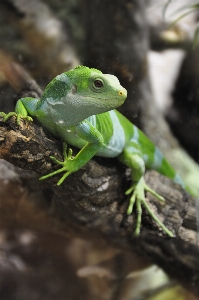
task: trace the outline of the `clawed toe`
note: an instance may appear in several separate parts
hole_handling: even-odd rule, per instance
[[[146,207],[145,208],[156,223],[161,227],[163,231],[171,237],[173,237],[173,233],[165,226],[153,212],[147,203],[145,196],[145,191],[149,192],[153,195],[159,200],[161,201],[165,201],[165,199],[164,198],[149,187],[146,184],[143,177],[136,184],[134,183],[126,192],[127,195],[131,193],[132,191],[132,195],[129,201],[127,212],[128,215],[132,213],[134,204],[136,203],[137,215],[135,234],[135,235],[139,235],[140,231],[141,224],[142,210],[142,206]]]

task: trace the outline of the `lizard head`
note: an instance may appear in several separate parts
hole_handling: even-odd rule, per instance
[[[89,106],[90,110],[97,114],[114,109],[118,107],[123,104],[127,96],[127,92],[125,88],[122,87],[117,77],[113,75],[108,74],[104,74],[100,71],[96,69],[90,68],[83,66],[79,66],[74,69],[66,73],[70,78],[72,86],[71,90],[74,96],[74,100],[77,96],[81,101],[83,110],[85,106]]]
[[[123,104],[127,96],[127,90],[121,86],[117,77],[109,74],[103,74],[101,71],[82,66],[79,66],[69,71],[61,74],[53,79],[46,88],[41,98],[40,110],[45,111],[54,119],[55,123],[60,120],[64,120],[64,125],[72,126],[91,116],[106,112],[116,108]]]

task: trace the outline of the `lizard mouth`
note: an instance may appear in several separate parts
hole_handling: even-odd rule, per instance
[[[100,107],[105,105],[107,108],[114,109],[122,105],[124,102],[126,98],[119,96],[117,96],[113,98],[114,100],[109,99],[109,98],[93,97],[87,97],[85,98],[90,98],[94,100],[96,99],[98,100],[102,100],[100,101],[96,101],[95,105]]]
[[[126,97],[125,95],[125,97],[122,95],[117,95],[111,99],[115,99],[113,100],[109,99],[111,98],[105,98],[101,97],[89,96],[83,98],[87,98],[98,99],[100,100],[109,101],[113,102],[112,101],[116,102],[114,101],[120,101],[122,103],[125,101]]]

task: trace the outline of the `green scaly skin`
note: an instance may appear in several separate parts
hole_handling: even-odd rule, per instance
[[[162,229],[167,234],[172,237],[173,233],[164,225],[150,209],[145,198],[145,192],[149,192],[161,201],[165,201],[164,198],[147,186],[144,180],[145,167],[156,170],[160,173],[183,185],[182,181],[155,146],[142,132],[115,109],[123,104],[127,96],[127,91],[121,86],[117,77],[107,74],[103,74],[100,70],[79,66],[74,69],[59,75],[52,80],[45,89],[41,99],[29,98],[23,98],[18,100],[16,106],[15,111],[7,114],[0,112],[6,122],[11,116],[15,115],[18,126],[21,119],[26,119],[32,122],[32,117],[36,117],[43,127],[56,137],[64,141],[63,157],[63,161],[57,160],[54,156],[49,157],[57,164],[61,166],[58,170],[40,178],[42,180],[63,172],[62,178],[57,183],[59,186],[71,173],[75,172],[84,166],[92,157],[96,155],[104,157],[118,157],[118,159],[132,170],[132,183],[130,188],[126,191],[126,195],[130,195],[130,199],[127,211],[127,215],[132,213],[134,204],[136,205],[137,215],[135,235],[139,235],[141,226],[142,207],[143,205],[153,219]],[[72,150],[67,148],[66,142],[81,149],[75,157],[72,156]]]

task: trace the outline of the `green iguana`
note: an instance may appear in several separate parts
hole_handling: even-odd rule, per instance
[[[16,115],[18,125],[21,117],[32,121],[31,116],[35,117],[51,134],[69,144],[77,147],[81,149],[77,155],[73,158],[71,149],[67,149],[66,144],[64,144],[64,161],[59,161],[54,157],[50,158],[62,168],[39,179],[45,179],[57,174],[62,173],[64,174],[58,182],[58,186],[72,173],[78,170],[82,167],[95,155],[105,157],[116,157],[124,164],[132,170],[132,183],[126,194],[131,194],[127,211],[127,214],[131,214],[135,203],[137,215],[135,234],[138,235],[140,231],[142,210],[142,204],[152,217],[169,236],[173,236],[172,232],[166,228],[162,222],[157,218],[148,205],[145,198],[145,191],[147,191],[163,202],[164,198],[158,194],[147,185],[144,180],[145,168],[153,169],[170,178],[185,187],[181,179],[163,156],[159,149],[134,125],[120,113],[115,109],[124,103],[127,96],[127,90],[120,85],[119,80],[115,76],[108,74],[103,74],[101,71],[83,66],[79,66],[74,69],[56,76],[47,86],[40,100],[33,98],[23,98],[17,101],[15,112],[7,113],[0,113],[4,118],[5,122],[10,116]]]

